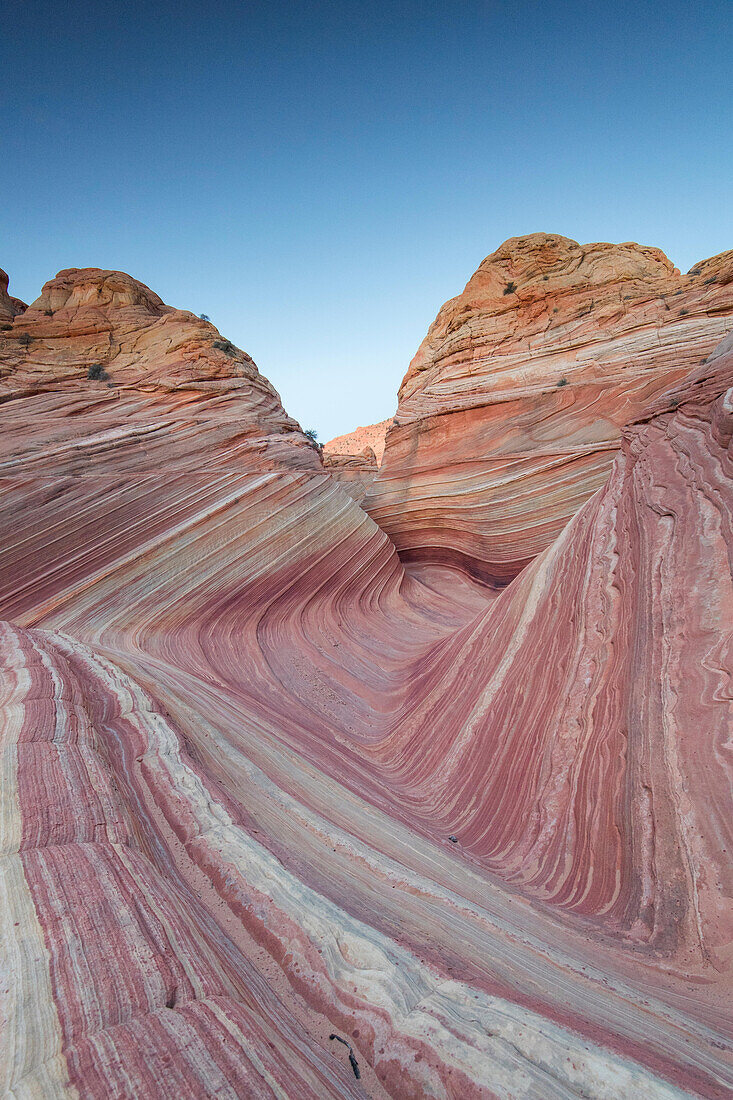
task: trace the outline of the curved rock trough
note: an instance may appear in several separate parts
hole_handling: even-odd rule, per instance
[[[130,276],[93,269],[62,272],[25,311],[8,308],[0,340],[0,869],[3,989],[0,1072],[7,1097],[277,1097],[728,1098],[733,1090],[731,1003],[731,762],[733,631],[733,345],[722,338],[733,326],[729,253],[682,278],[658,251],[630,246],[585,246],[546,236],[510,241],[483,265],[467,309],[445,306],[406,378],[382,466],[362,508],[330,471],[250,359],[203,320],[170,308]],[[659,319],[679,285],[689,321]],[[496,504],[511,454],[515,509]],[[538,296],[547,284],[560,303],[560,334]],[[631,304],[611,288],[622,264]],[[517,287],[498,304],[497,272]],[[566,436],[566,472],[558,477],[557,452]]]

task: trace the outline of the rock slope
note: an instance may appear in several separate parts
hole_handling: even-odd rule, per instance
[[[578,508],[605,482],[619,445],[621,428],[707,356],[733,326],[733,251],[702,262],[683,277],[660,250],[632,244],[580,244],[558,235],[536,234],[509,240],[483,262],[460,296],[444,304],[403,379],[395,422],[389,431],[381,470],[365,501],[365,507],[392,539],[404,560],[457,565],[490,586],[502,587],[555,538]]]
[[[493,601],[456,569],[440,591],[405,571],[392,542],[336,482],[249,359],[193,315],[172,310],[127,275],[63,272],[0,340],[4,400],[0,406],[0,769],[0,870],[4,1025],[0,1061],[4,1092],[12,1096],[313,1097],[727,1097],[733,1087],[731,999],[731,662],[733,646],[733,351],[726,347],[658,397],[623,431],[610,478],[547,549]]]
[[[344,435],[336,437],[324,445],[324,453],[328,455],[332,454],[347,455],[358,455],[368,448],[374,452],[377,463],[381,463],[384,451],[386,433],[392,421],[388,419],[378,423],[357,428],[353,431]]]

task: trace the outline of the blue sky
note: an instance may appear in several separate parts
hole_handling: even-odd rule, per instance
[[[0,48],[4,90],[0,126],[0,263],[11,275],[11,292],[30,301],[61,267],[95,266],[125,270],[149,285],[170,304],[209,314],[222,333],[249,352],[283,397],[286,408],[323,440],[394,413],[398,384],[441,303],[461,290],[481,260],[507,237],[545,229],[581,240],[634,240],[662,247],[680,268],[733,246],[733,2],[572,2],[284,2],[138,3],[5,1]]]

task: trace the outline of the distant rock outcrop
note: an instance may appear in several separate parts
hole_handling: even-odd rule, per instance
[[[443,305],[401,384],[399,405],[378,477],[366,496],[365,507],[392,539],[405,560],[456,564],[488,584],[503,586],[556,537],[573,514],[605,481],[619,446],[622,426],[704,359],[733,326],[733,251],[702,262],[683,277],[660,250],[632,244],[580,244],[559,235],[538,234],[509,240],[483,262],[460,296]]]
[[[27,307],[21,300],[8,295],[9,278],[6,272],[0,269],[0,328],[7,327],[8,323],[12,321],[15,316],[23,312]]]
[[[356,454],[329,453],[324,450],[322,456],[324,467],[330,475],[336,479],[355,501],[361,504],[378,471],[378,463],[374,451],[369,447],[365,447],[360,453]]]
[[[324,454],[353,455],[360,455],[368,448],[376,455],[377,464],[381,463],[384,451],[386,433],[392,421],[388,419],[378,423],[357,428],[351,432],[334,438],[324,445]]]
[[[384,449],[386,430],[391,421],[387,420],[377,424],[357,428],[353,432],[334,438],[324,445],[322,454],[324,466],[357,502],[361,503],[378,472]]]

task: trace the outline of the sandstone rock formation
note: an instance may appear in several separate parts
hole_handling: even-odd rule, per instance
[[[170,309],[142,285],[116,272],[63,272],[0,340],[0,658],[0,910],[5,1023],[0,1058],[5,1094],[16,1096],[285,1097],[726,1097],[733,1088],[731,989],[731,666],[733,655],[733,348],[673,377],[621,434],[610,478],[531,565],[493,601],[455,569],[441,591],[406,572],[389,538],[339,486],[248,358],[193,315]]]
[[[733,326],[733,251],[699,263],[683,277],[660,250],[637,245],[581,244],[556,235],[536,234],[509,240],[482,263],[460,296],[444,304],[403,380],[395,423],[389,430],[384,461],[364,503],[367,510],[392,539],[404,560],[456,564],[486,583],[502,587],[557,536],[574,512],[606,481],[625,424],[705,358]]]
[[[328,453],[324,450],[322,457],[324,467],[329,473],[357,503],[361,503],[378,472],[378,464],[374,451],[369,447],[365,447],[359,454],[350,454]]]
[[[8,292],[9,280],[7,273],[0,269],[0,327],[4,327],[8,325],[17,314],[21,313],[25,310],[26,306],[22,301],[16,298],[9,296]]]
[[[324,445],[324,455],[360,455],[367,447],[376,455],[377,464],[381,463],[384,451],[386,433],[392,421],[388,419],[375,424],[359,427],[349,433],[334,438]]]
[[[357,502],[361,503],[378,472],[384,449],[385,434],[390,421],[384,421],[377,424],[357,428],[353,432],[334,438],[324,445],[322,454],[324,466]]]
[[[3,353],[0,362],[0,399],[6,420],[0,445],[4,474],[52,464],[54,475],[154,473],[159,441],[174,425],[181,450],[165,454],[169,475],[179,466],[229,470],[249,461],[266,468],[275,462],[306,469],[322,468],[315,448],[283,410],[277,392],[259,373],[250,357],[222,338],[213,326],[190,313],[169,308],[150,289],[121,273],[87,269],[63,271],[43,288],[42,294],[3,334]]]

